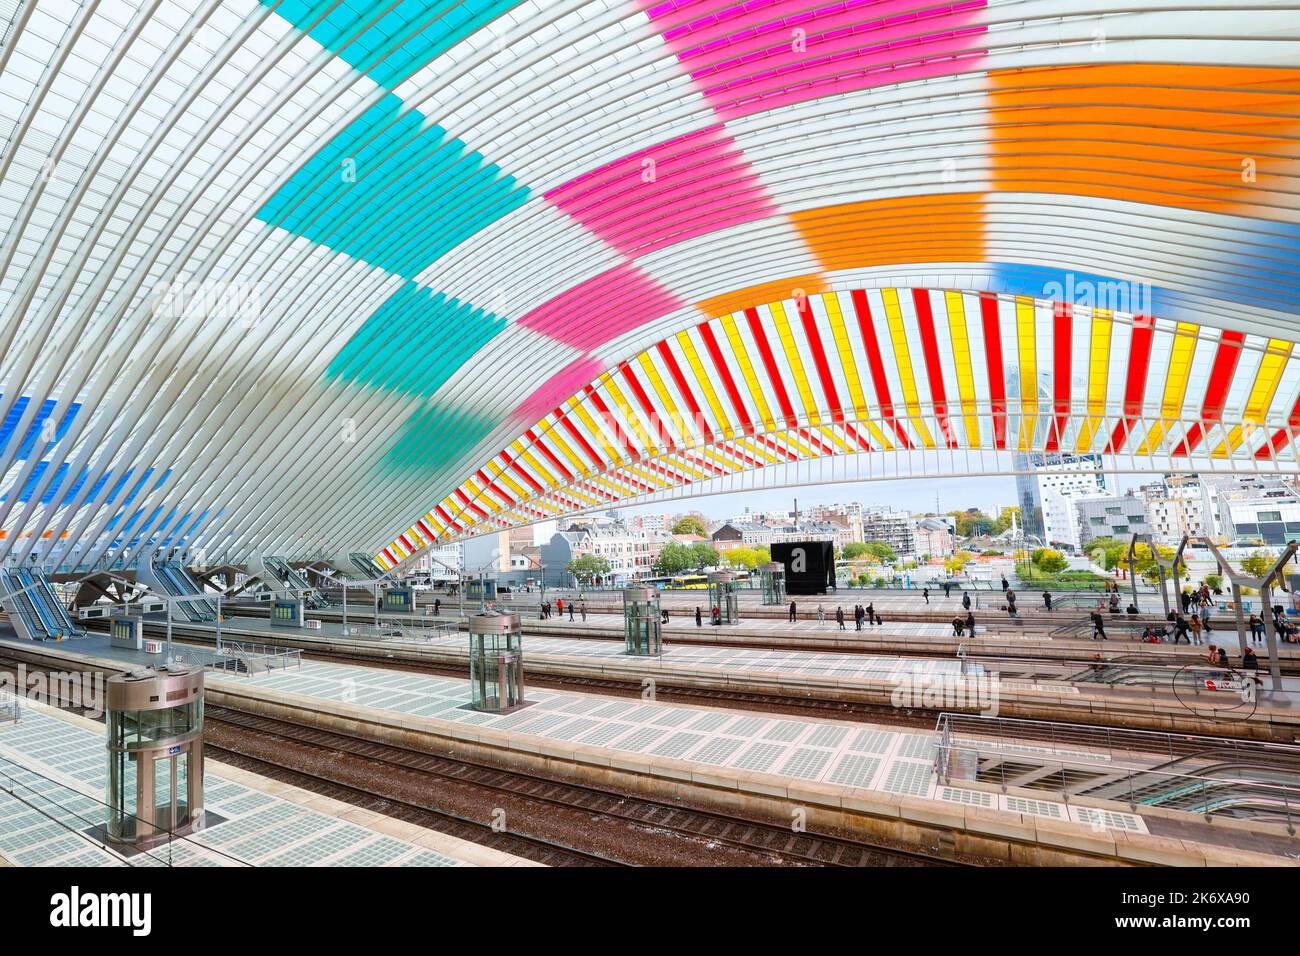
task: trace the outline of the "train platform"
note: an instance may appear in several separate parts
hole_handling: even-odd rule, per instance
[[[1300,844],[1277,825],[1218,818],[1210,824],[1198,813],[1053,791],[1039,784],[1023,788],[998,786],[980,778],[941,780],[935,748],[953,743],[927,728],[782,716],[757,711],[673,704],[529,687],[524,708],[502,715],[471,710],[467,681],[360,665],[306,662],[295,668],[239,677],[209,675],[206,692],[210,704],[358,735],[366,739],[453,754],[667,799],[689,796],[703,803],[787,820],[791,812],[806,813],[810,826],[826,826],[934,847],[955,841],[955,851],[1017,863],[1163,863],[1177,865],[1290,865],[1300,861]],[[1091,760],[1110,771],[1113,757],[1026,739],[1009,743],[1019,767]],[[123,666],[53,645],[32,648],[41,661],[87,667]],[[1156,764],[1164,758],[1154,753],[1136,758]]]
[[[103,725],[38,703],[23,700],[20,721],[0,724],[0,860],[13,866],[434,866],[438,867],[535,865],[504,853],[394,819],[210,760],[205,761],[205,806],[213,822],[206,829],[138,853],[124,854],[87,832],[103,822],[107,767]]]
[[[840,808],[871,807],[912,823],[944,821],[966,827],[973,818],[1022,833],[1032,829],[1034,845],[1090,847],[1115,855],[1165,852],[1227,863],[1237,861],[1237,842],[1253,846],[1244,854],[1255,862],[1295,862],[1287,853],[1300,853],[1300,842],[1274,834],[1244,833],[1232,822],[1204,824],[1196,814],[1143,807],[1133,810],[1115,802],[1054,798],[1044,791],[1005,791],[978,783],[940,783],[935,759],[940,737],[934,732],[878,724],[792,718],[755,712],[622,699],[546,689],[529,689],[526,707],[509,714],[488,714],[469,709],[466,681],[358,666],[309,662],[299,667],[242,680],[214,679],[211,689],[246,700],[297,701],[349,721],[387,713],[405,734],[422,729],[465,743],[493,743],[515,753],[575,761],[608,770],[633,769],[637,775],[669,782],[688,780],[730,793],[728,799],[767,796]],[[1171,848],[1159,832],[1173,827],[1196,836]],[[1026,741],[1021,757],[1029,761],[1050,751]]]

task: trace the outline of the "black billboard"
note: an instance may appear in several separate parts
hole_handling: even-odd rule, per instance
[[[826,541],[774,543],[771,547],[772,560],[785,566],[786,593],[793,595],[822,594],[836,587],[833,543]]]

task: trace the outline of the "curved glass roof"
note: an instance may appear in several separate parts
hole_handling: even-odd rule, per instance
[[[1160,2],[1129,11],[1093,2],[923,2],[383,0],[379,3],[161,0],[43,4],[0,0],[0,557],[100,566],[178,544],[232,562],[260,553],[300,559],[365,549],[392,565],[427,543],[621,501],[707,489],[709,480],[817,461],[821,479],[865,475],[890,456],[948,455],[947,471],[990,470],[968,455],[1075,450],[1112,456],[1135,468],[1296,468],[1299,220],[1297,214],[1297,5],[1283,2],[1202,11]]]

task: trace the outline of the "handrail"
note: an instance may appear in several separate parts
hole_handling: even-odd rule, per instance
[[[1300,785],[1166,770],[1179,758],[1210,749],[1227,753],[1241,767],[1267,756],[1291,762],[1300,782],[1300,746],[1262,742],[1245,742],[1201,736],[1061,724],[1056,722],[943,713],[935,725],[941,748],[936,753],[935,774],[946,785],[950,782],[953,750],[982,755],[1013,755],[1019,763],[1031,758],[1052,773],[1034,779],[1034,792],[1055,791],[1067,804],[1074,797],[1119,790],[1101,798],[1125,800],[1134,810],[1139,805],[1162,805],[1194,793],[1200,797],[1197,809],[1207,817],[1227,805],[1210,803],[1210,795],[1228,789],[1248,786],[1252,796],[1269,798],[1273,806],[1280,806],[1290,835],[1295,833],[1294,813],[1300,806]],[[1071,784],[1068,771],[1091,770],[1110,779]],[[1005,760],[997,764],[1004,793],[1008,788]],[[1166,761],[1155,765],[1150,761],[1162,758]],[[1275,773],[1276,767],[1262,768]]]

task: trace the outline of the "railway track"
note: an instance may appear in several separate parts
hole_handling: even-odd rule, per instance
[[[355,803],[358,797],[391,801],[427,813],[444,812],[410,798],[412,792],[435,793],[454,800],[466,795],[480,811],[480,818],[496,813],[513,824],[510,833],[492,831],[491,825],[452,814],[459,825],[475,824],[467,839],[486,836],[533,841],[525,850],[537,853],[537,841],[558,863],[671,865],[675,864],[833,866],[973,866],[976,861],[947,859],[899,846],[870,845],[829,834],[798,833],[785,826],[558,781],[518,771],[368,741],[329,731],[222,708],[210,708],[206,714],[212,749],[266,765],[313,781],[308,788]],[[378,786],[358,784],[357,778],[386,781]],[[602,844],[595,849],[563,844],[584,842]],[[585,855],[587,860],[566,860],[564,854]],[[570,833],[569,840],[556,840],[556,831]]]

